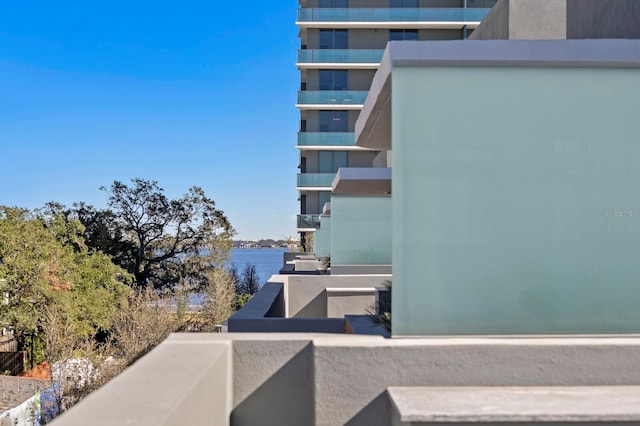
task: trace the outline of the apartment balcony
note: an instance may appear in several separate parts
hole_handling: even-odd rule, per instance
[[[377,69],[380,63],[384,50],[380,49],[303,49],[298,51],[298,58],[296,66],[301,69],[317,68],[328,69]]]
[[[306,214],[302,215],[297,215],[297,232],[312,231],[320,229],[320,214]]]
[[[331,191],[333,179],[334,179],[337,173],[303,173],[297,175],[297,190],[318,191]]]
[[[298,100],[296,107],[300,109],[311,109],[320,110],[324,109],[331,110],[360,110],[363,105],[369,91],[360,91],[342,90],[338,91],[322,90],[320,91],[298,91]]]
[[[353,132],[299,132],[298,134],[297,149],[303,151],[307,150],[320,151],[326,150],[337,151],[344,151],[367,150],[366,148],[359,147],[355,145],[355,138]]]
[[[462,29],[463,27],[476,28],[488,13],[490,8],[303,8],[298,10],[298,18],[296,24],[301,28],[393,28],[416,29]]]

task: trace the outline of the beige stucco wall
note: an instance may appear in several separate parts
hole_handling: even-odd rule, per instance
[[[389,39],[389,31],[386,29],[349,29],[349,49],[384,49]]]
[[[156,425],[335,425],[390,425],[392,415],[386,389],[399,386],[559,386],[640,385],[640,339],[619,337],[505,338],[466,338],[462,337],[387,339],[377,336],[266,333],[198,334],[174,334],[121,375],[54,422],[55,425],[94,425],[98,426],[132,424],[139,426]]]

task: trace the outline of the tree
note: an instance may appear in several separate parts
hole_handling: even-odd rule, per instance
[[[243,294],[254,295],[259,290],[259,286],[260,282],[255,265],[248,263],[243,269],[241,278],[238,284],[238,293]]]
[[[205,288],[206,301],[203,307],[203,314],[205,327],[201,331],[218,331],[218,325],[223,323],[233,314],[236,297],[236,289],[237,283],[235,278],[232,273],[225,269],[216,269],[209,274],[209,280],[208,284]]]
[[[199,289],[207,283],[207,276],[212,269],[219,268],[228,257],[234,231],[223,212],[215,208],[215,202],[206,196],[201,188],[193,187],[179,199],[168,199],[156,181],[132,178],[132,186],[116,181],[108,188],[100,188],[108,194],[108,209],[98,210],[84,204],[76,204],[69,213],[85,225],[85,238],[90,248],[109,254],[115,262],[133,275],[135,287],[151,286],[157,289],[172,289],[179,285]]]
[[[47,217],[35,215],[24,209],[0,207],[0,279],[0,291],[4,298],[4,303],[0,304],[0,319],[3,325],[13,330],[19,342],[35,348],[33,361],[38,362],[43,358],[46,336],[49,331],[48,314],[55,310],[57,315],[63,318],[75,335],[89,338],[110,329],[130,290],[121,282],[127,278],[127,272],[112,263],[106,254],[89,252],[82,238],[83,227],[79,222],[55,215]]]

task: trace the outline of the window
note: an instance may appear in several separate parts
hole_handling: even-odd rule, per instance
[[[348,49],[348,34],[347,30],[321,29],[319,31],[319,49]]]
[[[344,151],[339,151],[335,152],[331,151],[318,151],[318,173],[335,173],[341,167],[347,167],[348,163],[348,153]]]
[[[320,0],[319,5],[320,8],[348,8],[348,0]]]
[[[319,90],[347,90],[348,82],[348,70],[319,70]]]
[[[418,8],[419,6],[419,0],[390,0],[390,7],[393,8]]]
[[[400,29],[400,30],[393,29],[390,30],[389,39],[390,41],[401,40],[418,40],[418,30],[404,30]]]
[[[319,128],[320,132],[348,132],[348,111],[342,111],[320,110],[319,113]]]
[[[331,201],[331,192],[321,191],[319,193],[318,191],[319,210],[321,213],[323,208],[324,204]]]

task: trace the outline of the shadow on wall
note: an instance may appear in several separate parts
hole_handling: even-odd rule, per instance
[[[321,293],[317,294],[314,298],[295,314],[296,318],[327,318],[327,296],[326,291],[322,291]]]
[[[389,425],[389,413],[392,412],[389,398],[386,390],[377,396],[368,404],[348,421],[344,424],[347,426],[366,426]]]
[[[254,381],[259,386],[239,403],[231,414],[230,424],[236,426],[261,424],[265,425],[284,426],[311,425],[315,424],[314,380],[313,367],[313,350],[312,343],[307,343],[303,349],[294,353],[292,357],[281,366],[276,366],[277,370],[272,373],[269,367],[256,362],[263,355],[259,353],[252,353],[255,358],[247,357],[234,360],[234,370],[246,376],[250,376],[251,371],[246,370],[258,368],[262,369],[261,375],[271,375],[264,382]]]

